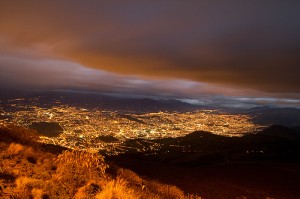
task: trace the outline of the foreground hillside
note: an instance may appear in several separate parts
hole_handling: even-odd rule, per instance
[[[33,131],[17,127],[0,128],[0,198],[108,198],[122,199],[139,198],[199,198],[196,194],[206,199],[225,198],[237,198],[250,199],[255,198],[295,199],[300,197],[300,138],[299,128],[288,128],[281,126],[275,125],[255,134],[249,134],[242,137],[225,137],[212,134],[208,132],[194,132],[183,137],[152,140],[161,146],[160,151],[152,151],[149,143],[142,139],[130,140],[124,144],[135,150],[120,155],[104,157],[98,153],[66,150],[68,149],[52,145],[45,145],[38,142],[39,137]],[[143,147],[143,152],[137,152],[138,147]]]
[[[105,161],[103,156],[97,153],[66,150],[57,146],[43,145],[38,143],[38,137],[34,132],[18,127],[0,127],[0,198],[32,198],[36,199],[49,198],[89,198],[108,199],[112,198],[119,199],[152,198],[201,198],[197,196],[187,194],[175,186],[166,184],[153,180],[142,178],[135,173],[129,170],[121,168]]]
[[[299,128],[289,128],[278,125],[273,125],[255,134],[248,134],[242,137],[226,137],[212,134],[208,132],[198,131],[182,137],[153,140],[151,144],[156,143],[160,145],[160,151],[155,151],[151,150],[151,145],[144,140],[139,139],[133,140],[129,140],[126,144],[135,149],[139,147],[145,151],[141,153],[136,150],[116,156],[106,157],[123,168],[127,168],[141,175],[146,176],[160,180],[165,183],[171,183],[190,193],[199,194],[205,199],[226,198],[265,198],[288,199],[296,199],[300,198],[300,135]]]

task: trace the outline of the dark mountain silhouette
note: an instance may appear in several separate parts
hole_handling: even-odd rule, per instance
[[[66,92],[37,92],[25,95],[24,103],[33,103],[29,101],[30,98],[34,98],[38,99],[39,106],[47,108],[55,105],[59,102],[62,104],[79,107],[88,108],[98,108],[103,110],[116,111],[127,113],[135,112],[136,113],[152,112],[167,111],[177,111],[181,112],[198,110],[206,108],[203,106],[193,105],[177,100],[160,99],[140,98],[131,98],[127,96],[122,96],[118,97],[95,93]],[[5,99],[1,104],[5,105]]]
[[[261,132],[260,131],[260,135],[266,135],[274,137],[280,137],[282,138],[291,140],[296,141],[300,140],[300,135],[299,130],[296,129],[298,128],[290,128],[280,125],[273,125],[265,129]]]
[[[255,108],[247,111],[248,114],[251,114],[255,116],[252,120],[255,123],[264,125],[268,125],[275,124],[288,126],[290,127],[295,126],[299,126],[300,124],[300,109],[288,108]]]
[[[235,198],[241,194],[248,198],[266,198],[266,196],[273,198],[299,198],[300,194],[300,187],[299,183],[300,171],[300,149],[299,130],[278,125],[273,125],[257,133],[249,134],[242,137],[225,137],[202,131],[194,132],[183,137],[162,139],[147,141],[140,139],[127,141],[125,144],[130,149],[127,153],[115,156],[108,156],[107,159],[123,167],[131,169],[140,175],[159,179],[166,183],[172,183],[189,192],[196,193],[202,193],[202,197],[210,199],[217,198]],[[158,144],[161,146],[158,150],[151,150],[151,146]],[[138,149],[143,152],[131,149],[131,147]]]
[[[124,143],[124,147],[128,148],[127,155],[133,155],[140,158],[159,161],[172,164],[178,164],[186,166],[200,166],[205,164],[207,165],[219,163],[224,163],[232,161],[281,161],[300,162],[300,132],[294,129],[278,125],[273,125],[257,133],[250,133],[240,137],[227,137],[213,134],[209,132],[201,131],[194,132],[183,137],[173,138],[167,138],[148,141],[149,140],[137,139],[129,140]],[[153,150],[152,145],[160,145],[160,150]]]

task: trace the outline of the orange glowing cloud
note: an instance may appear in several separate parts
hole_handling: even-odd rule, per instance
[[[37,57],[47,57],[47,59],[57,59],[79,64],[84,67],[109,71],[125,75],[138,75],[146,78],[183,79],[242,89],[249,89],[272,93],[299,94],[300,90],[299,68],[300,64],[299,55],[300,16],[299,12],[300,4],[284,2],[271,4],[259,1],[248,2],[232,1],[233,3],[188,2],[174,1],[170,2],[122,1],[117,3],[93,1],[85,2],[75,0],[71,2],[54,1],[28,1],[2,1],[0,11],[0,41],[4,44],[0,48],[0,52],[15,52],[28,49]]]

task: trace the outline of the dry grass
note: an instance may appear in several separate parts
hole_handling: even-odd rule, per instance
[[[96,153],[91,153],[80,151],[73,150],[75,151],[65,151],[59,155],[55,162],[57,167],[56,171],[54,175],[49,184],[49,189],[50,195],[57,195],[61,197],[66,197],[64,196],[70,195],[74,196],[78,191],[78,190],[86,185],[92,181],[100,181],[105,179],[105,171],[108,166],[104,161],[104,157]]]
[[[169,198],[180,199],[185,198],[185,196],[184,192],[177,187],[176,186],[163,184],[157,181],[148,181],[146,184],[147,189],[152,192],[156,193],[163,196],[165,198]]]
[[[145,181],[145,186],[148,192],[156,194],[156,196],[159,196],[159,198],[172,199],[200,199],[202,198],[196,195],[191,194],[187,194],[187,196],[183,191],[176,186],[172,185],[165,184],[154,180],[147,180],[149,181]]]
[[[20,144],[29,146],[38,147],[41,145],[38,141],[40,140],[39,136],[36,131],[30,129],[26,129],[22,127],[11,125],[10,126],[4,127],[0,127],[0,138],[2,141],[9,142],[15,142]]]
[[[80,180],[87,181],[104,177],[105,173],[105,171],[108,167],[108,166],[104,161],[104,157],[100,155],[97,153],[91,153],[80,151],[75,150],[73,151],[65,151],[60,155],[58,157],[56,163],[57,161],[57,171],[58,177],[59,179],[70,180],[74,180],[80,178]]]
[[[88,199],[92,197],[95,197],[96,193],[100,192],[102,188],[100,188],[104,186],[101,182],[100,184],[96,182],[92,182],[94,181],[90,182],[86,185],[80,188],[79,188],[74,197],[76,199]]]
[[[43,181],[43,180],[31,178],[24,176],[26,177],[20,177],[16,179],[16,188],[21,190],[24,189],[30,189],[40,187],[42,187]]]
[[[12,156],[20,154],[20,151],[21,153],[24,149],[23,145],[14,143],[10,144],[6,151],[6,153],[8,156]]]
[[[45,153],[38,152],[34,149],[32,147],[24,146],[20,144],[16,143],[11,143],[7,149],[6,148],[6,152],[5,156],[12,158],[14,156],[20,155],[18,156],[22,157],[22,159],[26,160],[31,163],[34,164],[36,164],[38,159],[42,157],[44,154]]]
[[[32,197],[32,193],[37,194],[36,191],[38,189],[40,190],[43,186],[44,184],[43,180],[36,179],[24,176],[17,178],[15,183],[16,185],[16,187],[13,192],[13,195],[17,197],[18,198],[30,198]],[[33,191],[34,189],[35,191]]]
[[[96,195],[96,199],[136,199],[140,198],[134,191],[134,190],[128,187],[128,184],[124,179],[120,178],[116,178],[118,179],[108,181],[103,188],[103,190]]]
[[[1,192],[4,188],[4,180],[2,179],[0,179],[0,190]]]
[[[135,173],[130,170],[126,169],[122,169],[122,168],[117,171],[117,174],[119,177],[124,179],[132,185],[135,185],[140,187],[141,189],[143,186],[143,182],[142,178],[141,178]]]
[[[31,194],[33,198],[34,199],[41,199],[45,198],[45,195],[43,190],[34,188],[33,190],[32,188]]]

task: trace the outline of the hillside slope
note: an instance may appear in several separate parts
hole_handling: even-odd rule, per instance
[[[127,169],[122,169],[111,163],[107,163],[102,156],[97,153],[67,150],[61,147],[45,145],[38,143],[38,136],[32,131],[17,127],[10,127],[8,128],[0,128],[0,198],[32,198],[36,199],[47,198],[90,198],[105,199],[114,198],[118,199],[153,198],[191,198],[201,198],[197,196],[186,194],[176,186],[165,184],[155,180],[142,178],[135,173]]]

